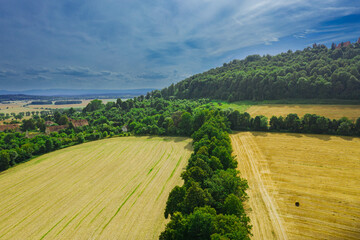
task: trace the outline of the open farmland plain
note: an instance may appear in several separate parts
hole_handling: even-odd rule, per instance
[[[60,109],[79,108],[83,108],[87,106],[93,99],[80,99],[78,100],[83,102],[80,104],[75,104],[55,105],[56,104],[48,105],[28,105],[33,101],[12,101],[5,103],[0,103],[0,113],[9,113],[7,114],[13,113],[17,114],[21,112],[44,111],[48,110],[49,109]],[[99,99],[105,104],[109,102],[116,102],[116,99]],[[52,101],[55,102],[57,101]]]
[[[180,175],[191,153],[191,139],[176,137],[125,137],[108,139],[83,144],[52,152],[10,169],[0,174],[0,239],[157,239],[167,222],[164,218],[164,211],[169,192],[176,185],[182,185]]]
[[[332,119],[339,119],[342,117],[346,117],[352,120],[356,120],[360,115],[360,105],[325,105],[327,104],[322,105],[318,104],[319,105],[302,104],[298,105],[292,104],[286,105],[288,104],[268,104],[264,105],[254,105],[245,110],[253,117],[260,115],[264,115],[270,119],[273,115],[286,117],[289,113],[296,113],[301,117],[308,113],[312,114],[316,114],[322,116]]]
[[[312,135],[277,133],[242,132],[230,136],[232,141],[234,152],[239,160],[239,168],[242,177],[248,180],[249,188],[248,192],[249,198],[247,207],[253,227],[253,239],[360,239],[360,139],[356,138],[319,135]],[[297,201],[300,206],[295,206]]]

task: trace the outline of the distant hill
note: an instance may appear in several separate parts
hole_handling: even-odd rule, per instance
[[[274,56],[266,55],[265,56],[255,55],[248,56],[242,60],[234,60],[228,63],[224,63],[222,67],[218,67],[203,73],[195,75],[161,90],[162,96],[166,98],[173,96],[179,98],[208,98],[232,101],[245,100],[266,100],[279,99],[306,98],[310,99],[314,98],[349,99],[360,99],[360,39],[355,43],[348,42],[337,44],[333,43],[330,49],[323,45],[314,44],[313,47],[308,47],[301,51],[292,52],[291,50]]]

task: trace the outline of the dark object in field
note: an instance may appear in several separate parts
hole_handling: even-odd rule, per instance
[[[300,203],[299,202],[295,202],[295,206],[299,207],[300,205]]]

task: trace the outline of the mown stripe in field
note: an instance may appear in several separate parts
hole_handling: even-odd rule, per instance
[[[157,195],[156,201],[158,201],[158,200],[162,194],[166,186],[173,176],[175,172],[180,164],[182,159],[182,156],[181,156],[178,161],[175,167],[170,175],[163,186],[158,196]]]
[[[65,215],[61,220],[56,223],[52,228],[48,230],[49,231],[45,233],[40,239],[41,240],[45,238],[46,236],[47,235],[59,224],[67,217]]]
[[[166,153],[166,149],[163,154],[159,160],[152,166],[154,167],[150,167],[152,168],[148,171],[147,175],[149,175],[153,169],[157,166],[162,159]],[[169,153],[167,158],[165,159],[168,160],[171,155],[173,151],[173,146],[172,149],[170,153]]]
[[[141,184],[140,182],[136,187],[131,193],[119,207],[115,213],[104,226],[102,229],[102,230],[99,235],[101,235],[106,228],[119,212],[121,209],[132,195],[133,195]]]
[[[136,198],[132,205],[131,206],[128,210],[125,215],[126,216],[131,209],[135,204],[139,198],[147,188],[157,175],[160,170],[160,168],[159,168],[149,181],[147,183],[145,186]]]

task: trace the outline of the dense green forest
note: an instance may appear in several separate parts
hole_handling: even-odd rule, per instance
[[[226,100],[231,102],[241,100],[263,100],[300,98],[333,99],[360,99],[360,43],[356,43],[336,48],[334,43],[329,50],[325,45],[320,45],[314,44],[313,47],[308,47],[303,50],[290,51],[273,56],[267,55],[264,56],[256,55],[247,56],[244,60],[234,60],[228,63],[224,63],[222,67],[218,67],[203,73],[195,75],[161,90],[161,95],[165,98],[184,98],[188,99],[207,98]]]

